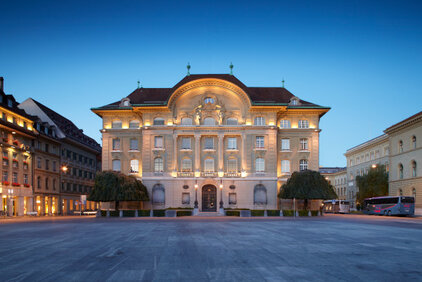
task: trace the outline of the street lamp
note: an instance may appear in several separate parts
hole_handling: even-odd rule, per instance
[[[376,168],[377,166],[378,165],[374,164],[373,163],[372,168]]]
[[[222,179],[219,186],[220,190],[220,214],[223,214],[224,216],[224,209],[223,194],[223,186]]]
[[[61,170],[64,172],[62,173],[66,173],[68,171],[68,167],[65,165],[64,164],[61,168]]]
[[[197,181],[195,181],[194,190],[195,188],[195,197],[194,208],[193,215],[198,215],[199,212],[198,207],[197,193],[198,187]]]

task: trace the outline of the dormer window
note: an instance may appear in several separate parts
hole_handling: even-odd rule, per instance
[[[129,98],[125,98],[121,100],[120,106],[124,107],[128,107],[130,106],[130,102]]]
[[[13,105],[12,101],[13,100],[9,99],[7,101],[8,106],[11,108]]]
[[[299,99],[297,97],[293,97],[292,99],[291,97],[290,104],[291,105],[298,105],[299,103]]]
[[[214,104],[214,99],[210,97],[206,97],[204,100],[205,104]]]

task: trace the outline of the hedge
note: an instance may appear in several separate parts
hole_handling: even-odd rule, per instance
[[[138,217],[149,217],[150,215],[150,210],[138,210]]]
[[[311,210],[311,215],[314,216],[318,216],[318,211],[314,210],[312,212]]]
[[[280,210],[267,210],[267,216],[280,216]]]
[[[135,210],[123,210],[123,217],[134,217],[135,215]]]
[[[299,210],[299,216],[308,216],[308,212],[310,211],[304,210]]]
[[[192,211],[190,210],[178,210],[176,213],[177,218],[178,217],[183,216],[192,216]]]
[[[114,211],[110,211],[110,217],[119,217],[120,212],[116,210],[112,210]]]
[[[251,216],[264,216],[265,214],[265,210],[251,210]]]
[[[226,210],[225,215],[228,216],[240,216],[240,211],[238,210]]]
[[[101,210],[101,215],[102,217],[106,217],[106,215],[107,211],[105,210]]]
[[[159,210],[153,210],[153,216],[156,217],[164,217],[165,215],[165,210],[163,209]]]
[[[191,207],[169,207],[171,208],[167,208],[167,210],[193,210],[193,208]]]
[[[294,216],[294,211],[292,210],[283,210],[283,216]]]

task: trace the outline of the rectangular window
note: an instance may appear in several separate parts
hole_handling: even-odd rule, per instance
[[[182,193],[182,204],[187,205],[191,204],[190,203],[190,193]]]
[[[6,181],[7,183],[8,179],[8,171],[3,171],[3,174],[2,181]]]
[[[154,139],[154,144],[155,148],[163,148],[163,136],[155,136]]]
[[[308,150],[308,139],[306,138],[301,138],[300,141],[300,150]]]
[[[136,139],[130,139],[130,150],[138,150],[138,140]]]
[[[41,158],[38,157],[37,160],[37,168],[39,168],[40,170],[41,166]]]
[[[281,172],[286,173],[290,173],[290,161],[288,160],[282,160],[281,163]]]
[[[264,148],[264,136],[256,136],[256,148]]]
[[[214,139],[211,137],[206,137],[205,140],[205,149],[214,149]]]
[[[53,171],[56,171],[57,169],[57,165],[56,161],[53,161],[52,166]]]
[[[14,183],[18,183],[18,174],[15,172],[13,172],[12,177],[12,182]]]
[[[191,148],[191,138],[185,137],[183,138],[182,139],[182,149],[190,150]]]
[[[289,151],[290,149],[290,139],[282,139],[281,142],[281,150],[284,151]]]
[[[298,128],[309,128],[309,121],[307,120],[299,120],[298,124]]]
[[[112,140],[112,149],[115,150],[120,150],[120,139],[118,138],[116,138]]]
[[[24,184],[29,184],[28,178],[28,174],[24,174],[23,177],[24,175],[23,181],[24,179]]]
[[[229,193],[229,204],[231,205],[235,205],[237,204],[236,193]]]
[[[49,144],[45,144],[45,152],[49,152]]]
[[[261,116],[257,117],[255,117],[254,121],[254,125],[259,126],[264,126],[265,124],[265,118]]]
[[[280,123],[280,128],[291,128],[291,125],[290,120],[281,120]]]
[[[228,149],[231,150],[236,150],[237,148],[237,138],[233,137],[229,137],[231,138],[228,138]]]
[[[230,172],[237,172],[237,159],[228,159],[227,164],[227,171]]]
[[[214,172],[214,159],[206,159],[204,162],[205,166],[204,164],[204,171],[207,172]]]
[[[45,161],[45,169],[48,170],[49,170],[49,161],[47,158]]]

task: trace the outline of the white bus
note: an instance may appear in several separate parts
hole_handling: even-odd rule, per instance
[[[350,213],[350,203],[349,201],[341,200],[327,200],[323,202],[324,204],[323,208],[325,213],[341,213],[345,214],[346,213]]]

